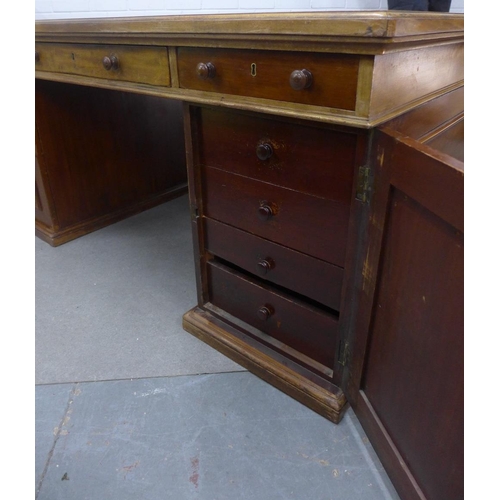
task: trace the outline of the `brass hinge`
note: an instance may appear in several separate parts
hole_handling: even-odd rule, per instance
[[[196,205],[192,205],[191,204],[190,209],[191,220],[196,220],[199,216],[199,211],[197,206]]]
[[[356,195],[356,199],[364,203],[366,203],[368,199],[369,192],[371,188],[370,183],[370,167],[361,166],[358,170],[357,180]]]
[[[349,343],[341,338],[340,342],[338,354],[338,363],[343,366],[346,366],[349,354]]]

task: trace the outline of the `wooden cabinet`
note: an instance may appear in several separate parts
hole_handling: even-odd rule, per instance
[[[428,102],[374,130],[363,131],[274,118],[269,125],[267,116],[186,105],[187,137],[195,250],[197,254],[199,305],[184,316],[185,328],[333,421],[338,423],[347,401],[352,404],[403,499],[461,498],[463,494],[463,157],[463,89],[458,89]]]
[[[463,15],[384,12],[268,14],[86,20],[36,23],[36,233],[55,245],[182,193],[188,179],[197,286],[198,304],[184,315],[183,328],[333,422],[339,422],[348,404],[352,405],[403,500],[460,499],[463,495],[463,159]]]
[[[279,359],[291,359],[316,376],[323,377],[327,383],[338,382],[334,375],[339,337],[339,317],[355,170],[355,159],[364,145],[363,135],[357,131],[295,120],[277,119],[239,111],[219,110],[203,107],[186,107],[188,130],[188,146],[196,159],[188,165],[191,181],[191,200],[200,262],[199,275],[200,307],[223,320],[244,329],[245,333],[271,349]]]

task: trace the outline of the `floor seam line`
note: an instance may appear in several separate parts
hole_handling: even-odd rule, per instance
[[[167,379],[185,377],[189,377],[209,375],[219,375],[241,373],[252,373],[246,369],[236,369],[231,371],[211,372],[204,372],[183,374],[167,375],[162,375],[144,376],[129,378],[131,377],[121,378],[117,378],[89,380],[82,380],[67,382],[36,383],[35,386],[55,386],[60,385],[83,384],[89,384],[107,382],[136,381],[154,379],[160,379],[164,378]]]
[[[41,490],[44,479],[49,467],[55,448],[60,436],[65,422],[71,406],[72,405],[78,384],[78,382],[74,383],[71,391],[69,397],[66,407],[59,425],[50,450],[47,457],[43,471],[38,482],[36,491],[35,500],[37,499]]]

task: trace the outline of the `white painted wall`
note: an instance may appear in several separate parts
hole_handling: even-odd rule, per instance
[[[336,10],[372,10],[387,9],[387,0],[35,0],[35,19],[75,18],[139,16],[152,15],[169,15],[211,13],[253,12],[305,11]],[[452,0],[450,12],[464,13],[464,0]]]

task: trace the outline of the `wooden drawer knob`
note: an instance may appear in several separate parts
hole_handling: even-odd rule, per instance
[[[199,63],[197,66],[197,74],[200,79],[204,80],[208,79],[212,79],[215,77],[216,73],[216,69],[214,65],[210,62],[206,63]]]
[[[264,321],[268,319],[274,312],[274,308],[273,310],[272,306],[266,304],[257,310],[257,315],[260,319]]]
[[[40,60],[40,55],[38,51],[35,51],[35,62],[39,62]]]
[[[258,216],[260,220],[265,221],[269,219],[274,215],[274,211],[272,207],[269,204],[265,203],[258,208]]]
[[[119,66],[118,56],[110,55],[112,56],[105,56],[103,59],[103,65],[106,70],[117,70]]]
[[[296,70],[291,73],[289,80],[290,86],[295,90],[303,90],[309,88],[312,84],[313,80],[313,76],[311,72],[305,69],[300,70]]]
[[[256,266],[258,274],[262,276],[266,275],[268,272],[274,268],[274,262],[271,258],[267,258],[259,261]]]
[[[273,154],[273,148],[271,144],[267,143],[260,143],[262,144],[258,144],[256,150],[256,154],[259,159],[259,160],[263,161],[267,160],[271,158]]]

